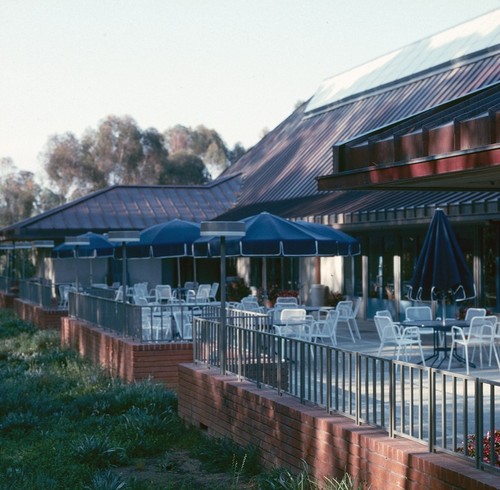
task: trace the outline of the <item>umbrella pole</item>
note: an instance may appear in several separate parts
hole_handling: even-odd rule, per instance
[[[266,257],[263,257],[262,272],[263,292],[263,299],[265,305],[266,303],[268,298],[267,281],[267,262]]]

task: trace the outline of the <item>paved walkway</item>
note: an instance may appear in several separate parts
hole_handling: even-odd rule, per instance
[[[337,347],[347,350],[351,350],[363,353],[377,355],[380,343],[380,340],[373,320],[357,320],[361,336],[361,339],[353,343],[345,324],[340,323],[338,327],[337,339],[338,343]],[[496,381],[500,382],[500,371],[493,355],[492,366],[488,367],[489,352],[483,354],[483,367],[481,368],[479,364],[479,354],[477,351],[474,360],[477,368],[470,368],[469,375]],[[431,356],[433,352],[431,336],[426,336],[421,337],[424,343],[424,354],[426,357]],[[466,374],[466,366],[453,359],[450,370],[454,373]],[[386,347],[382,353],[382,357],[393,358],[393,347]],[[448,370],[448,358],[440,365],[439,369]],[[500,357],[500,344],[497,344],[497,348]],[[439,360],[433,367],[438,368]],[[415,356],[416,362],[419,362],[419,360]]]

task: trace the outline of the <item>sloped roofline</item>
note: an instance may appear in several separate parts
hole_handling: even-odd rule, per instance
[[[37,215],[4,227],[0,229],[0,239],[10,239],[13,231],[28,227],[38,222],[46,219],[86,202],[93,200],[102,195],[121,189],[133,190],[134,189],[169,189],[176,190],[183,189],[189,192],[190,189],[203,190],[209,191],[222,185],[232,180],[240,177],[240,173],[223,177],[206,184],[188,185],[114,185],[93,192],[86,195]]]

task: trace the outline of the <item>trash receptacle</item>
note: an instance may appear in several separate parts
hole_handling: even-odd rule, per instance
[[[325,302],[326,292],[327,286],[319,284],[311,285],[310,295],[311,299],[311,306],[315,307],[319,307],[324,306]]]

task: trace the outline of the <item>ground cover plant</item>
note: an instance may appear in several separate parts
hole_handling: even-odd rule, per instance
[[[212,440],[199,430],[185,426],[177,415],[177,398],[175,393],[151,382],[126,384],[109,376],[70,350],[60,349],[59,331],[40,331],[18,320],[8,310],[0,310],[0,490],[69,489],[105,490],[194,489],[264,489],[320,488],[304,471],[297,476],[281,469],[266,472],[260,467],[257,448],[242,448],[228,440]],[[326,479],[321,488],[336,489],[354,488],[347,476],[340,482]]]

